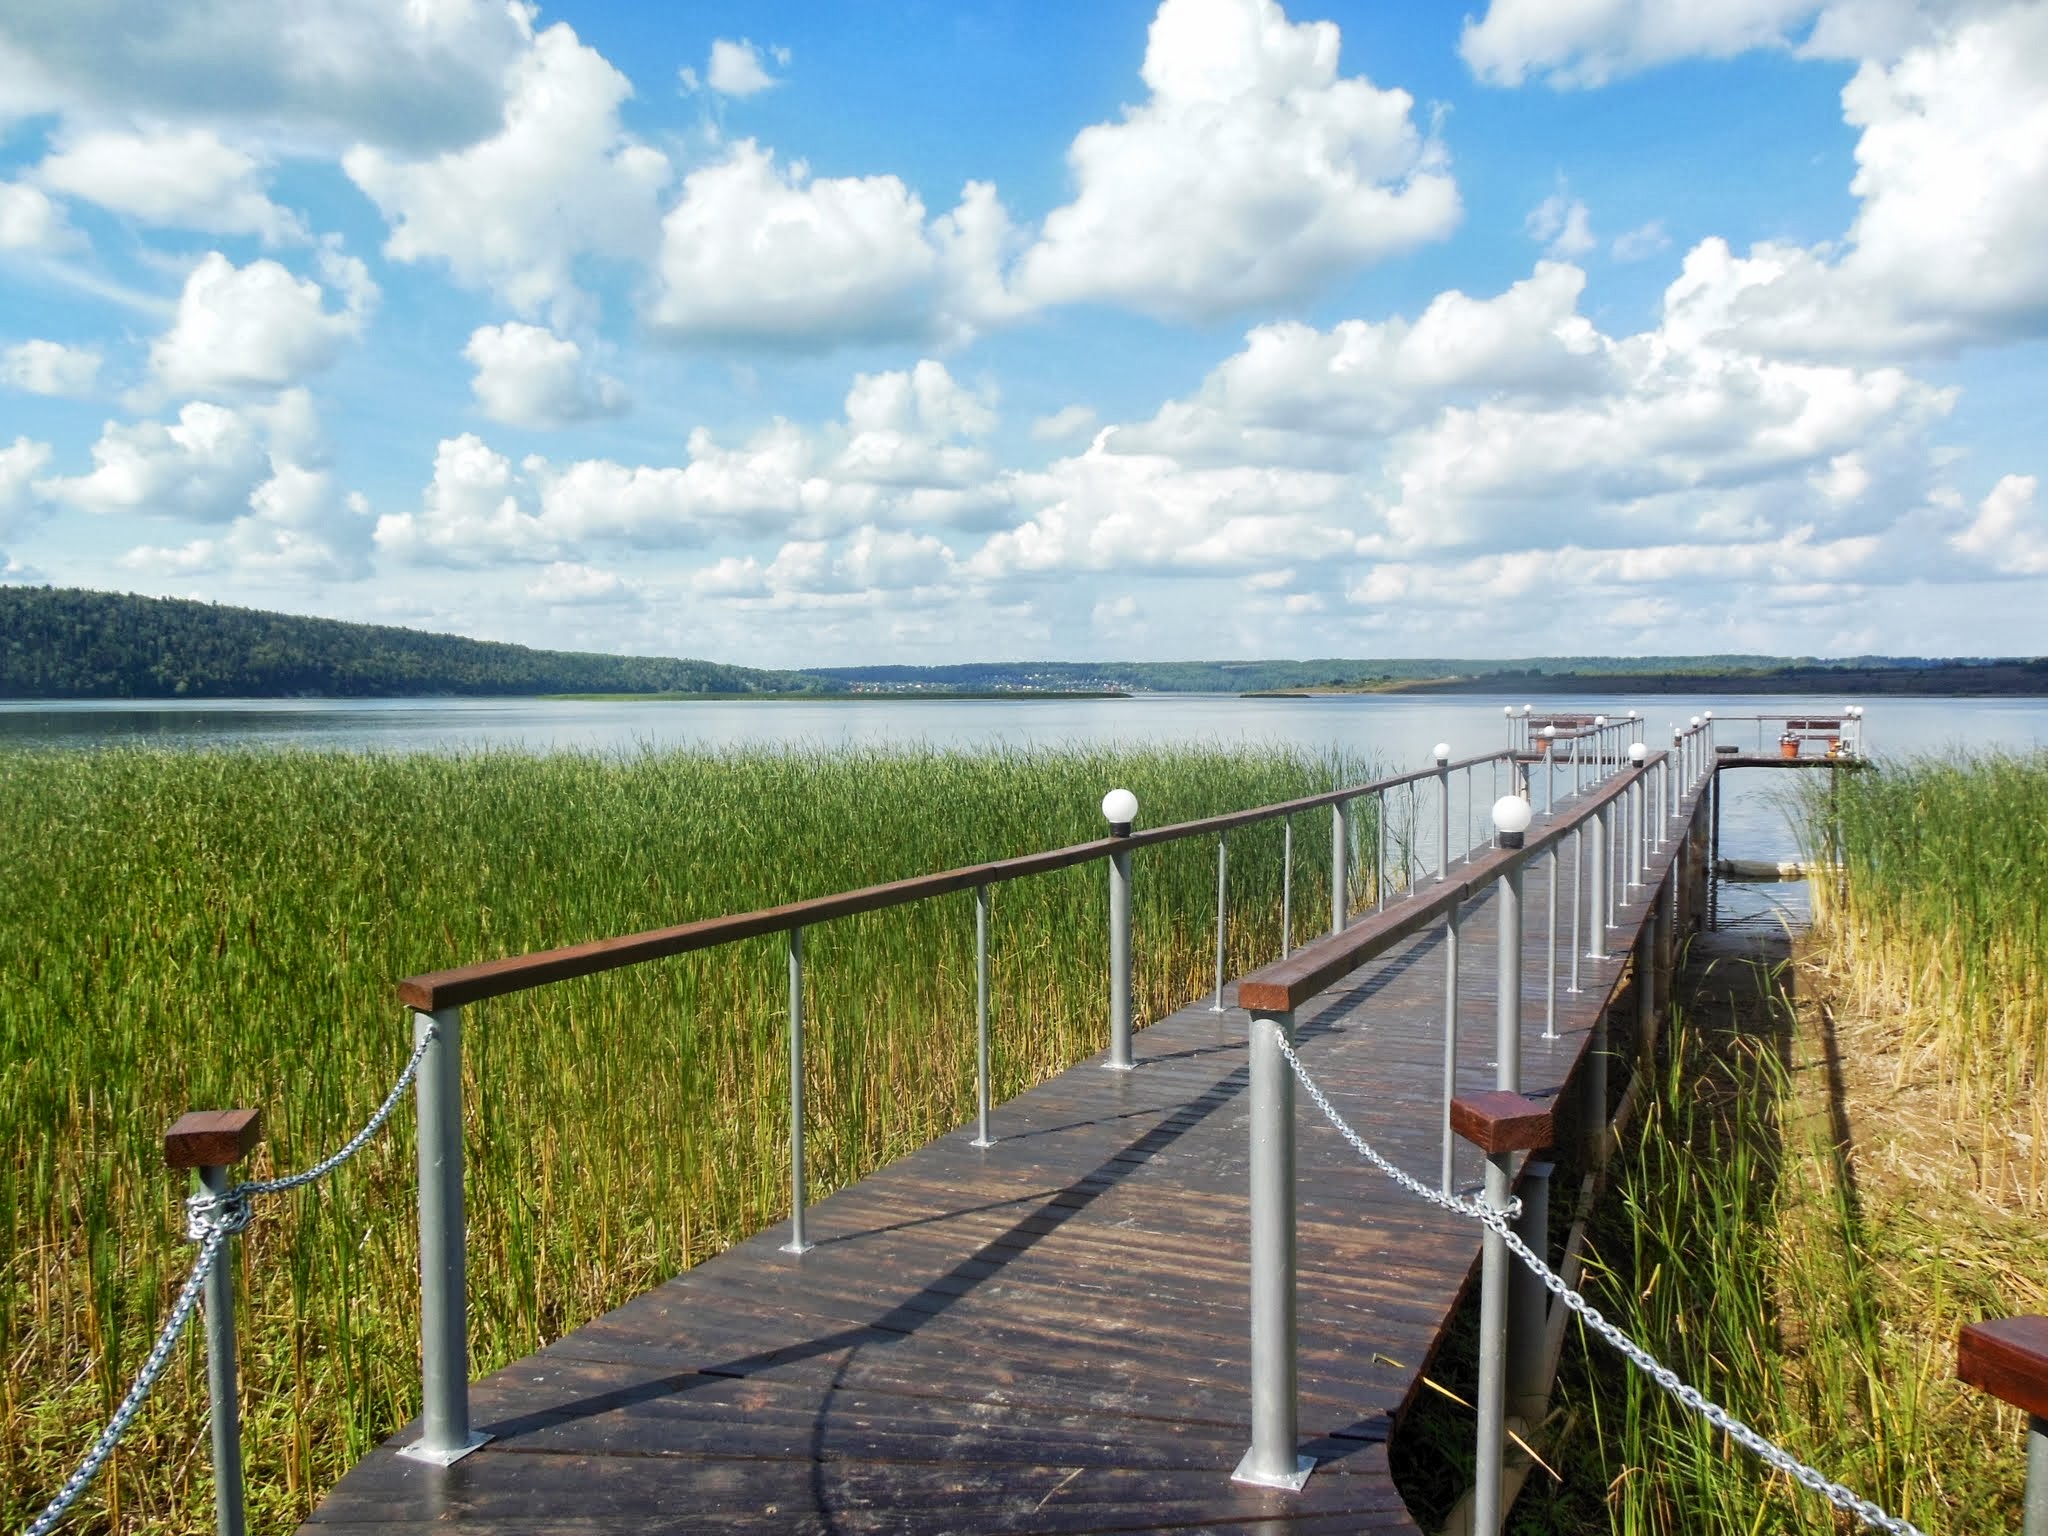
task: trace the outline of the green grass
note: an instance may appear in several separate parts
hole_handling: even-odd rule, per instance
[[[268,1137],[251,1173],[306,1167],[356,1130],[404,1063],[411,1030],[391,983],[419,971],[774,903],[1099,836],[1101,792],[1127,783],[1153,825],[1301,795],[1366,776],[1364,764],[1235,747],[1122,751],[736,751],[716,754],[392,756],[122,751],[0,754],[0,1042],[0,1112],[13,1133],[0,1168],[0,1524],[20,1527],[55,1490],[125,1390],[192,1254],[182,1235],[182,1182],[162,1168],[161,1132],[185,1108],[260,1106]],[[755,940],[472,1008],[465,1025],[472,1354],[476,1371],[493,1369],[787,1213],[783,944]],[[241,1357],[252,1525],[277,1529],[417,1408],[417,1291],[411,1108],[352,1164],[317,1188],[265,1203],[240,1245]],[[824,926],[806,934],[810,1172],[819,1194],[967,1120],[973,1104],[973,897],[962,895]],[[1105,871],[1095,864],[996,888],[992,921],[995,1092],[1006,1097],[1106,1044]],[[211,1527],[202,1356],[191,1337],[71,1528],[200,1532]],[[1136,970],[1140,1017],[1157,1016],[1204,990],[1213,960],[1214,841],[1194,840],[1136,855]],[[1277,953],[1281,833],[1277,824],[1232,834],[1233,975]],[[1297,936],[1327,924],[1327,815],[1297,825]]]

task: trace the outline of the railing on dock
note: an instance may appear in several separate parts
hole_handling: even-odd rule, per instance
[[[1503,1457],[1507,1406],[1543,1401],[1561,1306],[1578,1314],[1674,1396],[1772,1465],[1878,1529],[1916,1532],[1790,1457],[1685,1384],[1604,1320],[1545,1261],[1548,1166],[1525,1158],[1515,1200],[1515,1155],[1551,1148],[1558,1132],[1554,1107],[1521,1097],[1525,981],[1525,875],[1534,866],[1546,875],[1540,963],[1544,1038],[1558,1039],[1559,997],[1580,994],[1589,968],[1610,990],[1595,1016],[1578,1089],[1590,1160],[1603,1162],[1618,1130],[1609,1119],[1605,1012],[1625,974],[1610,946],[1628,930],[1639,1048],[1652,1036],[1682,927],[1706,909],[1709,871],[1701,812],[1717,800],[1717,726],[1776,723],[1806,732],[1848,728],[1860,754],[1862,715],[1696,717],[1655,748],[1640,717],[1506,711],[1506,748],[1458,761],[1439,743],[1430,767],[1292,800],[1158,828],[1139,829],[1137,800],[1120,788],[1103,799],[1109,837],[749,912],[410,977],[397,990],[412,1015],[412,1053],[396,1084],[356,1138],[313,1169],[286,1178],[234,1185],[227,1171],[253,1148],[260,1126],[254,1110],[190,1113],[166,1135],[169,1166],[195,1169],[203,1188],[188,1204],[199,1257],[136,1384],[82,1466],[30,1530],[49,1531],[112,1450],[204,1292],[219,1530],[239,1536],[242,1516],[229,1249],[258,1198],[300,1187],[331,1172],[380,1130],[409,1085],[417,1088],[423,1428],[399,1454],[446,1467],[486,1442],[470,1419],[461,1097],[463,1009],[486,999],[762,936],[787,936],[791,1255],[805,1253],[804,931],[820,923],[968,891],[975,896],[977,1061],[975,1147],[990,1147],[990,894],[995,885],[1104,860],[1109,884],[1108,1068],[1134,1069],[1130,904],[1136,852],[1211,836],[1217,846],[1215,1003],[1223,1009],[1230,916],[1230,833],[1276,819],[1283,823],[1280,958],[1240,979],[1237,1002],[1250,1014],[1250,1443],[1235,1477],[1265,1487],[1299,1488],[1313,1466],[1296,1442],[1294,1087],[1297,1080],[1354,1148],[1414,1195],[1482,1225],[1478,1454],[1472,1529],[1493,1536],[1504,1517]],[[1292,1046],[1295,1011],[1406,940],[1440,927],[1446,957],[1440,1163],[1434,1186],[1385,1162],[1315,1084]],[[2027,1536],[2048,1536],[2048,1319],[2025,1319],[1966,1332],[1958,1374],[2032,1415]],[[1484,900],[1497,903],[1495,1087],[1461,1097],[1456,1084],[1463,914]],[[1294,818],[1329,810],[1331,932],[1298,948],[1294,941]],[[1454,1184],[1457,1140],[1472,1141],[1487,1159],[1483,1196],[1469,1199]],[[1365,836],[1361,815],[1371,815],[1371,896],[1354,908],[1353,849]],[[1479,821],[1480,776],[1493,803]]]
[[[997,885],[1101,860],[1109,870],[1109,1067],[1128,1071],[1132,1064],[1131,884],[1133,854],[1142,849],[1213,836],[1217,841],[1216,986],[1221,1005],[1229,921],[1228,838],[1233,830],[1276,820],[1283,822],[1282,953],[1293,946],[1293,818],[1328,808],[1332,818],[1330,885],[1333,930],[1342,931],[1354,917],[1353,845],[1364,831],[1358,806],[1369,801],[1373,840],[1371,909],[1380,911],[1416,878],[1418,798],[1433,793],[1439,812],[1435,854],[1439,874],[1477,852],[1478,782],[1483,772],[1490,796],[1514,781],[1515,753],[1507,749],[1453,761],[1444,746],[1431,767],[1264,806],[1156,828],[1138,829],[1136,798],[1116,789],[1103,802],[1110,837],[753,911],[415,976],[398,984],[398,997],[412,1012],[412,1053],[402,1075],[368,1125],[341,1151],[304,1175],[233,1185],[227,1171],[255,1145],[255,1111],[198,1112],[207,1124],[225,1114],[245,1129],[235,1147],[216,1137],[194,1153],[189,1115],[166,1136],[169,1166],[194,1169],[203,1188],[188,1201],[190,1231],[202,1249],[140,1378],[81,1466],[30,1529],[43,1536],[90,1482],[150,1390],[204,1289],[220,1532],[239,1536],[243,1528],[229,1246],[251,1217],[250,1199],[298,1187],[330,1172],[379,1130],[408,1086],[416,1086],[421,1310],[422,1430],[399,1454],[435,1465],[448,1466],[487,1442],[470,1421],[461,1089],[463,1008],[480,1001],[765,935],[787,935],[791,1182],[790,1254],[806,1251],[803,934],[815,924],[973,890],[977,957],[977,1146],[990,1146],[989,893]],[[1407,832],[1390,851],[1389,798],[1407,800]],[[1454,785],[1462,783],[1465,816],[1454,819]]]

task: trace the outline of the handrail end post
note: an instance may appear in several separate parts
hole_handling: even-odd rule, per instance
[[[1298,1446],[1296,1319],[1295,1109],[1292,1072],[1280,1048],[1292,1039],[1293,1013],[1254,1010],[1251,1023],[1249,1131],[1250,1282],[1251,1446],[1232,1474],[1233,1482],[1299,1491],[1314,1466],[1314,1458],[1300,1454]]]
[[[234,1305],[233,1237],[231,1233],[223,1241],[204,1280],[203,1309],[212,1454],[215,1479],[216,1525],[219,1536],[243,1536],[247,1524],[239,1407],[238,1352]],[[261,1111],[241,1110],[186,1113],[165,1133],[166,1166],[192,1170],[207,1194],[217,1199],[232,1190],[231,1167],[255,1148],[261,1137]]]
[[[1109,920],[1111,1032],[1110,1060],[1105,1064],[1110,1070],[1129,1071],[1135,1067],[1132,1045],[1133,988],[1131,910],[1132,853],[1128,846],[1116,849],[1109,856]]]
[[[416,1080],[421,1286],[422,1430],[419,1439],[398,1451],[406,1458],[446,1467],[468,1455],[491,1438],[470,1429],[461,1089],[461,1008],[450,1007],[414,1016],[414,1048],[425,1046]]]

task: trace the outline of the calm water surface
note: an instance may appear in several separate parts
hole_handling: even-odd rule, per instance
[[[0,703],[0,748],[91,749],[132,745],[174,749],[303,748],[372,752],[521,750],[631,752],[652,748],[714,749],[739,745],[1012,747],[1177,742],[1216,745],[1286,743],[1316,752],[1336,748],[1374,756],[1392,771],[1425,766],[1433,743],[1446,740],[1461,757],[1506,744],[1503,706],[1622,715],[1633,707],[1649,722],[1648,741],[1668,742],[1670,725],[1711,708],[1721,721],[1719,740],[1767,750],[1776,732],[1729,718],[1757,714],[1838,714],[1845,700],[1829,697],[1625,695],[1550,701],[1498,696],[1251,699],[1219,695],[1141,695],[1122,699],[939,701],[604,702],[536,699],[272,700],[181,702]],[[1871,755],[1913,755],[1962,749],[2028,752],[2048,746],[2048,699],[1974,700],[1883,698],[1867,705],[1865,744]],[[1789,774],[1756,772],[1732,775],[1723,819],[1724,856],[1777,859],[1794,853],[1784,805]],[[1800,889],[1785,885],[1733,893],[1739,913],[1754,916],[1803,907]]]

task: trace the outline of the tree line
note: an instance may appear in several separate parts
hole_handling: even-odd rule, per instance
[[[733,667],[697,660],[550,651],[389,626],[369,625],[205,603],[43,586],[0,586],[0,698],[363,697],[665,692],[731,694],[817,690],[828,685],[787,673]]]

